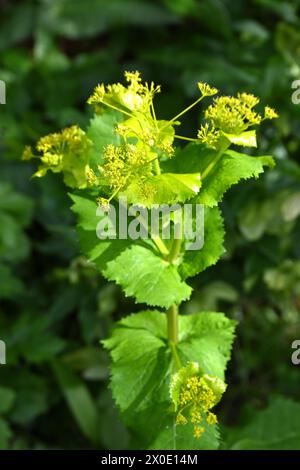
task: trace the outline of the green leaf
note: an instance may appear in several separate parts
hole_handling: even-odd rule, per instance
[[[72,194],[69,194],[74,203],[72,207],[73,212],[78,216],[78,225],[77,232],[79,237],[81,248],[85,256],[91,261],[95,263],[99,270],[103,273],[107,266],[107,262],[114,260],[121,253],[133,243],[130,239],[118,239],[112,240],[108,239],[102,240],[97,237],[96,229],[100,219],[96,214],[97,209],[97,205],[95,201],[84,197]]]
[[[92,442],[97,443],[99,440],[99,427],[100,419],[97,408],[89,391],[84,382],[75,375],[69,368],[64,366],[58,362],[53,362],[52,364],[53,370],[71,411],[78,424],[79,427],[84,435],[89,438]]]
[[[16,277],[15,277],[11,271],[10,267],[7,266],[1,263],[0,264],[0,271],[1,287],[0,298],[11,298],[17,295],[23,291],[24,287],[21,281]]]
[[[134,25],[151,26],[169,24],[176,22],[176,16],[160,6],[146,1],[141,2],[137,0],[118,0],[108,3],[104,0],[86,0],[84,4],[78,0],[47,0],[42,10],[42,18],[45,25],[53,31],[68,38],[75,39],[90,37],[97,34],[103,33],[114,26],[123,25]]]
[[[12,406],[15,399],[15,393],[12,389],[5,387],[0,386],[0,413],[4,413],[10,410]]]
[[[121,286],[124,291],[126,296],[134,296],[138,302],[147,304],[153,306],[158,306],[168,308],[174,303],[178,304],[188,299],[191,293],[191,288],[181,280],[176,267],[164,260],[149,249],[138,245],[134,245],[124,251],[117,257],[113,260],[107,263],[107,267],[103,272],[107,279],[114,281]]]
[[[242,180],[248,179],[253,177],[257,178],[260,174],[264,172],[264,167],[267,166],[271,168],[274,166],[274,159],[270,156],[254,157],[240,153],[231,150],[227,150],[212,168],[203,181],[201,189],[195,201],[210,207],[216,206],[222,200],[225,193],[230,187]],[[190,144],[176,154],[174,161],[166,162],[165,167],[166,171],[187,172],[193,173],[198,172],[203,173],[216,157],[216,151],[204,147],[198,144]]]
[[[179,272],[183,279],[193,276],[203,271],[210,266],[214,265],[219,259],[225,251],[223,243],[225,234],[224,230],[223,219],[220,211],[217,207],[211,208],[206,207],[204,211],[204,243],[202,248],[194,250],[185,250],[182,261],[179,267]]]
[[[179,325],[181,333],[178,348],[179,354],[184,364],[190,361],[195,361],[199,363],[199,367],[206,373],[224,380],[225,376],[225,369],[230,357],[231,349],[234,336],[234,330],[236,322],[227,318],[222,313],[206,312],[202,312],[199,314],[194,314],[190,316],[186,316],[180,317],[180,321]]]
[[[9,426],[6,421],[1,418],[0,419],[0,450],[7,450],[8,444],[8,442],[12,435],[12,432]]]
[[[158,175],[152,176],[146,179],[145,182],[146,191],[140,181],[136,181],[129,185],[124,194],[128,199],[128,203],[145,205],[147,207],[151,207],[152,204],[172,204],[184,202],[196,195],[199,191],[201,186],[201,179],[199,173],[191,174],[185,174],[166,173]]]
[[[13,348],[10,348],[9,339],[9,336],[7,345],[8,349],[12,349],[11,353],[10,362],[17,357],[21,357],[33,363],[41,363],[53,358],[53,357],[64,349],[66,342],[54,334],[50,329],[51,319],[48,315],[37,315],[29,311],[24,310],[13,323],[13,327],[11,331],[11,340],[13,343]]]
[[[96,234],[96,227],[99,219],[96,215],[97,206],[95,201],[76,195],[70,195],[74,203],[72,209],[78,216],[78,233],[80,238],[82,250],[89,260],[93,261],[106,278],[116,282],[124,289],[127,296],[134,296],[138,302],[145,302],[153,306],[158,306],[167,308],[174,303],[179,303],[190,297],[191,289],[181,280],[194,275],[215,264],[224,251],[223,243],[224,235],[223,220],[219,210],[215,208],[205,208],[204,219],[204,245],[201,249],[185,251],[179,266],[170,264],[145,246],[133,245],[131,240],[100,240]]]
[[[99,115],[95,115],[91,120],[89,125],[87,129],[87,136],[92,143],[93,144],[91,149],[89,152],[89,163],[96,171],[97,165],[101,165],[103,162],[103,151],[105,147],[109,144],[120,145],[120,137],[114,130],[117,123],[123,120],[122,115],[118,112],[111,110],[105,110]]]
[[[73,194],[69,193],[70,197],[74,203],[71,207],[73,211],[77,216],[77,226],[87,231],[91,231],[96,232],[96,228],[100,218],[96,216],[97,206],[96,201],[88,198]]]
[[[251,421],[243,427],[232,430],[227,428],[228,435],[226,447],[235,450],[300,450],[300,404],[286,398],[278,397],[270,401],[269,405],[265,410],[255,413]]]
[[[224,193],[232,186],[241,180],[245,180],[253,177],[257,178],[260,174],[264,172],[264,166],[273,167],[274,165],[274,160],[269,156],[253,157],[230,150],[228,150],[221,158],[216,165],[207,176],[203,182],[202,190],[197,198],[197,201],[208,206],[216,206],[223,198]],[[209,162],[202,161],[203,170],[206,166],[203,165]]]
[[[6,374],[7,372],[6,383],[15,391],[15,396],[13,406],[8,413],[10,422],[24,428],[30,427],[41,415],[45,415],[51,406],[51,400],[53,396],[52,392],[49,388],[49,381],[47,376],[39,376],[28,371],[28,368],[21,368],[9,367],[9,370],[5,369]]]
[[[17,192],[12,188],[10,184],[4,183],[1,182],[0,191],[0,210],[12,216],[18,220],[18,225],[26,227],[30,222],[32,217],[33,207],[33,203],[31,199],[27,196],[23,194]]]
[[[171,376],[175,370],[172,353],[168,346],[166,314],[156,311],[145,311],[122,319],[116,325],[111,338],[103,342],[105,348],[109,350],[112,358],[111,383],[114,398],[121,412],[124,421],[132,431],[137,445],[152,449],[207,449],[218,448],[218,433],[216,427],[209,426],[201,439],[194,439],[192,429],[189,425],[185,426],[175,426],[169,389]],[[190,362],[197,361],[204,372],[224,379],[225,368],[229,358],[232,342],[235,322],[228,320],[223,314],[206,312],[190,316],[179,316],[179,335],[178,353],[183,366]]]

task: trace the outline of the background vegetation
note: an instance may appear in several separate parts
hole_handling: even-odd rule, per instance
[[[246,90],[260,96],[262,104],[273,106],[280,114],[280,119],[264,126],[260,134],[260,153],[275,155],[277,170],[268,173],[258,182],[252,181],[229,192],[223,205],[227,225],[226,254],[218,264],[193,280],[195,292],[184,308],[186,314],[206,309],[223,311],[240,322],[227,381],[230,385],[218,412],[224,429],[224,448],[300,448],[300,422],[299,367],[291,364],[291,341],[300,338],[299,310],[300,306],[300,107],[291,103],[291,82],[300,78],[300,0],[258,0],[83,0],[0,0],[0,78],[7,84],[7,104],[0,106],[1,131],[0,204],[0,338],[7,342],[7,366],[0,366],[0,449],[49,448],[128,448],[131,439],[118,419],[107,386],[108,373],[107,358],[98,341],[108,336],[113,321],[137,309],[132,300],[123,298],[117,286],[105,282],[81,256],[74,228],[74,222],[60,176],[50,175],[42,181],[29,179],[33,168],[19,161],[23,146],[34,142],[42,135],[74,123],[84,125],[88,119],[86,99],[97,82],[118,82],[124,70],[141,70],[146,80],[161,83],[165,92],[157,101],[160,117],[170,117],[190,102],[197,93],[196,81],[206,81],[228,94]],[[197,117],[197,110],[183,122],[187,135],[195,131],[191,124]]]

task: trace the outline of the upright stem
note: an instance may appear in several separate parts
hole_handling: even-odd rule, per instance
[[[157,157],[153,162],[154,170],[156,174],[157,175],[161,174],[161,172],[159,162]]]
[[[168,339],[170,344],[175,345],[178,343],[178,307],[174,304],[168,309],[167,314],[167,319]]]
[[[210,163],[201,175],[201,179],[203,180],[207,177],[210,172],[215,166],[218,162],[222,156],[223,154],[223,149],[221,149],[217,154],[213,160]]]
[[[182,242],[182,238],[178,238],[180,239],[174,239],[171,246],[170,253],[168,258],[170,263],[174,262],[178,256],[179,256]]]
[[[225,152],[228,148],[230,144],[225,138],[225,142],[222,142],[221,146],[218,152],[215,157],[210,163],[201,175],[201,179],[204,180],[210,172],[215,166],[219,161]]]

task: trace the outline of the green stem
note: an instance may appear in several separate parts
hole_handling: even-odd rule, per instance
[[[101,101],[101,103],[108,107],[126,115],[130,117],[134,117],[134,115],[119,108],[115,106],[105,102],[106,101]]]
[[[168,309],[167,314],[167,319],[168,339],[169,343],[171,347],[171,350],[178,342],[178,307],[174,304]]]
[[[154,243],[158,249],[161,254],[165,257],[168,257],[170,253],[168,249],[163,241],[160,237],[152,237],[151,235],[151,238]]]
[[[175,138],[186,141],[194,142],[198,142],[198,140],[194,138],[191,138],[183,136],[177,135],[175,133],[174,138]]]
[[[227,149],[229,145],[227,144],[223,144],[213,160],[209,164],[201,175],[201,180],[204,180],[215,166],[219,161]]]
[[[153,162],[153,167],[156,174],[156,175],[160,175],[161,173],[161,171],[158,159],[157,157]]]
[[[172,263],[176,260],[180,253],[182,242],[182,238],[178,239],[175,239],[173,240],[169,255],[168,259],[170,263]]]
[[[177,120],[180,117],[186,113],[200,102],[204,97],[205,96],[202,96],[199,98],[194,102],[178,114],[175,116],[169,121],[168,120],[168,125],[173,122]]]
[[[176,346],[174,343],[169,342],[169,346],[171,350],[172,355],[174,362],[175,367],[175,371],[180,369],[182,367],[181,360],[180,360]]]

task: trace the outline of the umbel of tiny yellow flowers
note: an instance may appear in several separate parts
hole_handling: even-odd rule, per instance
[[[229,138],[229,141],[245,146],[252,146],[256,142],[254,133],[253,138],[244,139],[235,139],[255,125],[259,125],[264,120],[277,118],[278,114],[271,108],[267,106],[264,110],[264,116],[261,116],[254,108],[259,102],[259,98],[247,93],[238,93],[236,97],[228,96],[223,96],[215,98],[213,102],[205,111],[204,116],[206,122],[199,129],[197,137],[203,143],[213,148],[217,148],[221,138]]]
[[[172,378],[170,389],[171,398],[175,408],[176,420],[176,425],[184,425],[190,422],[194,427],[194,437],[200,438],[205,431],[207,425],[211,426],[217,423],[217,416],[210,411],[220,400],[226,388],[226,384],[222,380],[217,377],[206,374],[201,374],[198,362],[188,363],[188,365],[180,369]]]
[[[268,106],[266,106],[264,110],[264,118],[267,119],[274,119],[279,117],[278,113],[272,108]]]
[[[155,94],[160,92],[161,88],[152,82],[151,84],[143,83],[139,71],[131,72],[126,71],[124,75],[128,85],[127,87],[120,83],[113,84],[105,86],[104,84],[99,84],[95,89],[93,93],[88,100],[88,104],[97,105],[95,106],[102,104],[112,108],[116,109],[130,113],[135,112],[150,113],[150,108]]]
[[[218,93],[219,90],[217,88],[213,87],[212,87],[206,83],[202,82],[198,82],[197,85],[203,97],[206,96],[212,96]]]
[[[174,153],[173,143],[175,131],[172,125],[166,121],[161,121],[156,119],[153,102],[155,94],[160,92],[160,87],[152,83],[143,83],[139,72],[125,72],[125,78],[127,86],[120,83],[113,84],[105,86],[101,84],[96,87],[93,93],[88,100],[88,103],[94,105],[97,110],[108,108],[119,111],[125,120],[118,123],[115,127],[115,131],[125,142],[134,140],[143,145],[167,157],[172,157]]]
[[[129,177],[139,177],[144,178],[151,175],[151,164],[148,152],[146,151],[144,147],[140,147],[131,144],[127,144],[116,146],[109,144],[106,148],[104,154],[104,164],[99,168],[108,184],[112,190],[122,189],[126,184]]]
[[[22,157],[23,160],[28,160],[32,158],[39,158],[41,163],[38,168],[38,170],[33,176],[38,177],[42,177],[50,170],[55,173],[63,172],[65,182],[69,187],[83,188],[87,186],[87,182],[91,175],[88,171],[88,153],[91,143],[87,137],[85,132],[75,125],[64,129],[59,133],[54,133],[43,137],[37,142],[36,149],[42,155],[34,155],[30,146],[25,147]]]

